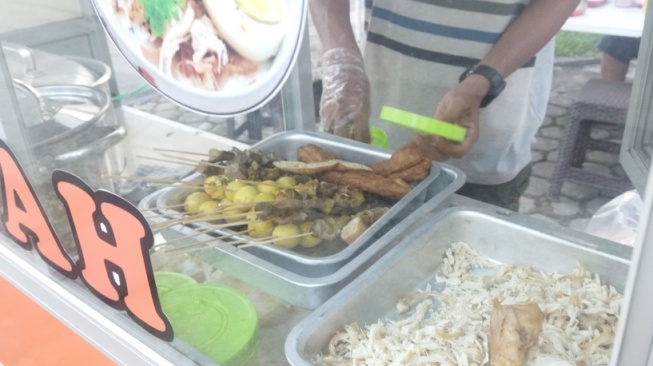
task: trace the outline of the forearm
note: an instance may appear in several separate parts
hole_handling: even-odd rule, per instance
[[[354,35],[350,20],[350,15],[349,0],[309,0],[309,5],[311,16],[321,42],[324,51],[334,48],[348,48],[360,53]]]
[[[577,6],[580,0],[532,0],[531,2],[510,26],[506,30],[499,40],[480,62],[492,67],[505,77],[523,65],[529,60],[549,41],[554,37]]]

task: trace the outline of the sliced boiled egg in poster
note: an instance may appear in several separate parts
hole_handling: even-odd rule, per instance
[[[262,106],[278,93],[289,75],[296,60],[306,24],[307,0],[93,0],[94,7],[106,31],[122,54],[151,85],[174,102],[201,113],[226,116],[249,112]]]
[[[241,55],[246,58],[258,62],[262,62],[276,55],[286,33],[286,25],[284,21],[285,5],[283,0],[204,0],[203,2],[218,31],[226,41],[230,45]]]

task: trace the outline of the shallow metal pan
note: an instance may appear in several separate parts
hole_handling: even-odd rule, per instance
[[[432,197],[418,209],[411,212],[402,220],[390,228],[381,238],[373,240],[366,248],[339,266],[332,266],[332,272],[320,274],[301,273],[296,262],[276,263],[245,250],[230,246],[192,252],[192,256],[232,276],[248,283],[295,306],[312,310],[321,305],[359,275],[367,268],[394,247],[409,231],[413,224],[422,217],[424,210],[429,211],[438,210],[449,205],[449,201],[461,184],[463,178],[458,170],[443,165],[436,183],[426,189],[426,197]],[[187,235],[196,234],[196,230],[191,227],[179,226],[174,229],[169,229],[162,232],[166,240],[172,240]],[[157,207],[158,195],[153,194],[140,201],[139,208]],[[192,240],[201,241],[211,239],[207,234],[194,236]],[[149,220],[156,223],[165,219],[158,217],[150,217]]]
[[[576,261],[581,261],[587,270],[599,276],[622,293],[630,264],[631,248],[553,224],[544,222],[515,213],[510,215],[504,211],[493,211],[467,207],[455,207],[437,212],[424,210],[422,218],[406,231],[402,241],[367,270],[298,324],[288,335],[285,346],[286,357],[294,366],[309,365],[312,358],[327,347],[331,337],[346,324],[353,322],[364,324],[374,323],[381,318],[397,318],[396,305],[397,300],[422,288],[441,267],[444,252],[456,241],[463,241],[483,254],[500,263],[528,265],[536,270],[558,272],[568,272],[576,268]]]
[[[376,222],[349,246],[342,243],[325,243],[312,248],[299,247],[290,250],[272,245],[264,245],[243,249],[251,254],[300,275],[310,277],[321,277],[332,273],[357,255],[407,216],[430,199],[444,201],[464,183],[464,175],[454,168],[438,163],[433,163],[430,175],[416,186],[411,192],[396,203]],[[390,158],[391,152],[373,147],[369,145],[327,134],[304,131],[291,131],[275,135],[251,147],[252,150],[273,151],[281,158],[289,160],[297,160],[296,152],[298,147],[308,144],[315,144],[335,154],[342,159],[368,165]],[[154,202],[154,207],[164,207],[181,203],[190,191],[189,188],[166,188],[154,193],[157,198],[153,201],[149,196],[147,202]],[[170,218],[181,217],[178,212],[169,210],[151,212],[158,215],[168,213]],[[185,179],[191,181],[201,181],[202,175],[198,173]],[[216,230],[213,235],[232,234],[232,230]],[[249,236],[234,236],[233,240],[247,240]],[[195,229],[205,225],[196,224],[188,227]]]

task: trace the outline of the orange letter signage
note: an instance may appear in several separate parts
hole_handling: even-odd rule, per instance
[[[62,274],[72,279],[76,278],[76,270],[71,259],[64,250],[56,236],[52,227],[46,218],[44,211],[17,160],[4,141],[0,140],[0,183],[2,187],[2,200],[4,208],[1,218],[8,234],[14,241],[25,249],[30,250],[34,247],[42,258],[53,268]]]
[[[95,295],[114,308],[127,311],[134,320],[149,331],[163,339],[171,340],[173,336],[171,325],[161,310],[148,251],[153,246],[153,236],[146,221],[134,206],[121,198],[107,191],[94,191],[76,176],[63,171],[54,171],[52,179],[55,190],[66,207],[79,255],[77,265],[80,277]]]

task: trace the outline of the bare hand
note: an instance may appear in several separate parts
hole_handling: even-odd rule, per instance
[[[466,155],[479,138],[479,125],[480,103],[487,90],[487,85],[484,85],[482,80],[466,81],[473,78],[471,76],[447,93],[438,106],[435,113],[435,118],[464,127],[467,131],[464,141],[457,142],[433,135],[414,135],[412,141],[403,146],[419,149],[425,156],[435,160],[442,161],[452,158],[460,159]],[[474,86],[477,81],[480,85]]]

